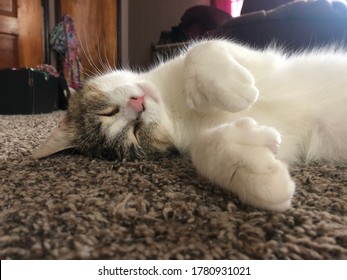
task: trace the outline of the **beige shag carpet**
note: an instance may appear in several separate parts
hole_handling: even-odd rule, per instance
[[[62,154],[41,160],[35,160],[30,157],[30,151],[41,142],[58,123],[64,112],[55,112],[47,115],[17,116],[0,116],[0,259],[7,259],[347,259],[347,168],[315,164],[309,166],[293,168],[291,172],[297,184],[297,189],[293,202],[293,208],[283,213],[273,213],[242,205],[234,195],[225,193],[197,176],[188,159],[180,157],[156,161],[114,162],[88,158],[80,155]]]

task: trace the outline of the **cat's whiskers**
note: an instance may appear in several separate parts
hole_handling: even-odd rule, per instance
[[[100,42],[97,47],[98,59],[99,62],[102,67],[102,71],[106,72],[111,72],[113,71],[112,66],[111,66],[107,57],[105,38],[105,37],[100,35],[102,35],[101,29],[99,33],[99,37],[98,41],[103,43],[101,44]],[[102,56],[100,48],[100,45],[104,46],[103,47],[103,58]]]
[[[95,48],[96,56],[97,61],[94,60],[91,51],[87,42],[82,42],[83,38],[80,34],[78,29],[76,28],[77,35],[82,51],[93,71],[90,71],[92,75],[102,75],[106,73],[114,71],[116,68],[116,51],[117,45],[115,45],[113,52],[113,67],[111,64],[108,55],[106,47],[105,36],[102,32],[101,26],[98,32],[98,43]],[[84,38],[87,38],[85,29],[83,29],[84,33]]]
[[[90,140],[98,136],[99,132],[94,126],[93,128],[88,131],[88,132],[84,134],[84,136],[87,135],[87,137],[83,138],[81,142],[80,140],[82,139],[76,139],[75,147],[71,149],[71,151],[68,156],[72,156],[75,152],[82,151],[86,150],[88,147],[86,144],[90,142]]]
[[[77,143],[77,146],[75,150],[82,150],[80,151],[88,150],[88,146],[87,143],[90,143],[92,139],[93,139],[97,138],[99,134],[99,129],[98,131],[97,127],[92,127],[88,132],[83,135],[86,136],[78,140],[82,140]]]
[[[103,73],[97,66],[92,58],[92,56],[89,49],[87,42],[85,42],[86,43],[85,46],[87,47],[84,47],[84,43],[83,44],[82,39],[79,32],[77,27],[76,29],[77,37],[79,41],[81,48],[81,49],[89,64],[96,73],[96,74],[101,75],[103,75]],[[83,28],[84,32],[84,38],[87,38],[86,34],[86,30],[84,29]]]
[[[102,58],[100,48],[100,43],[97,44],[97,50],[96,48],[97,54],[97,58],[99,63],[102,68],[103,69],[99,69],[103,72],[105,72],[105,65],[106,67],[105,63]],[[102,36],[101,35],[101,30],[99,30],[98,35],[98,42],[100,42]]]

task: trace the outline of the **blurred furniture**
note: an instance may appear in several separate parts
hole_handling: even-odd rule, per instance
[[[180,49],[185,46],[187,41],[204,37],[209,32],[214,30],[224,22],[232,17],[227,13],[214,7],[200,5],[196,5],[186,10],[182,16],[178,25],[172,26],[170,31],[162,31],[158,43],[152,45],[152,61],[155,62],[165,60],[179,53]]]
[[[268,1],[245,0],[242,12],[242,16],[230,19],[218,27],[213,34],[214,36],[227,38],[259,48],[264,48],[273,42],[289,51],[294,51],[304,49],[322,47],[334,43],[343,46],[347,46],[347,8],[346,3],[339,1],[318,0],[316,1],[292,1],[270,10],[265,10],[275,3],[286,1]],[[261,3],[265,4],[263,10],[255,11],[257,9],[261,9]]]
[[[179,32],[186,34],[176,37],[172,37],[173,33],[167,34],[166,39],[159,42],[161,44],[153,46],[153,54],[154,62],[156,57],[167,58],[177,53],[177,45],[184,45],[190,40],[204,37],[207,38],[225,38],[249,45],[256,48],[264,48],[271,44],[275,44],[289,52],[322,47],[333,44],[343,47],[347,47],[347,5],[345,1],[337,1],[321,0],[311,1],[289,0],[245,0],[242,9],[240,17],[233,18],[230,16],[219,17],[218,25],[210,24],[208,28],[196,28],[205,18],[211,22],[211,16],[207,17],[208,12],[214,14],[215,10],[208,10],[212,7],[205,6],[204,17],[201,13],[195,13],[195,7],[187,10],[182,18],[178,27],[186,27]],[[195,26],[194,29],[205,32],[189,33],[189,26]],[[186,18],[191,16],[189,22]],[[191,25],[185,25],[188,21]]]

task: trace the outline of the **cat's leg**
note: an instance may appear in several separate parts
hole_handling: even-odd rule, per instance
[[[185,91],[187,95],[187,103],[193,109],[200,111],[210,110],[212,108],[218,108],[222,110],[233,112],[238,112],[247,108],[257,100],[258,96],[258,90],[255,85],[255,81],[252,75],[240,62],[232,52],[238,51],[232,47],[236,44],[219,40],[200,43],[190,49],[186,55],[184,65],[185,87]]]
[[[242,202],[258,207],[273,210],[282,211],[288,209],[291,204],[291,199],[295,189],[295,185],[290,176],[286,165],[276,158],[275,154],[280,143],[281,139],[279,134],[275,129],[257,125],[253,119],[247,118],[243,118],[231,124],[226,124],[203,132],[197,136],[191,151],[192,160],[199,173],[211,181],[225,189],[234,192]]]

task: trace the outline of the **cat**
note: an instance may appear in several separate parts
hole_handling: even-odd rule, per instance
[[[347,163],[347,82],[347,53],[337,50],[308,51],[289,55],[279,49],[271,48],[256,50],[248,46],[221,39],[196,41],[177,57],[159,64],[148,71],[140,72],[117,70],[90,79],[81,91],[71,95],[67,114],[50,137],[33,152],[33,158],[42,158],[71,147],[91,156],[112,159],[152,159],[171,156],[178,153],[189,154],[198,173],[227,191],[235,193],[243,203],[268,210],[283,211],[289,209],[296,186],[288,171],[288,165],[318,161],[342,164]]]

